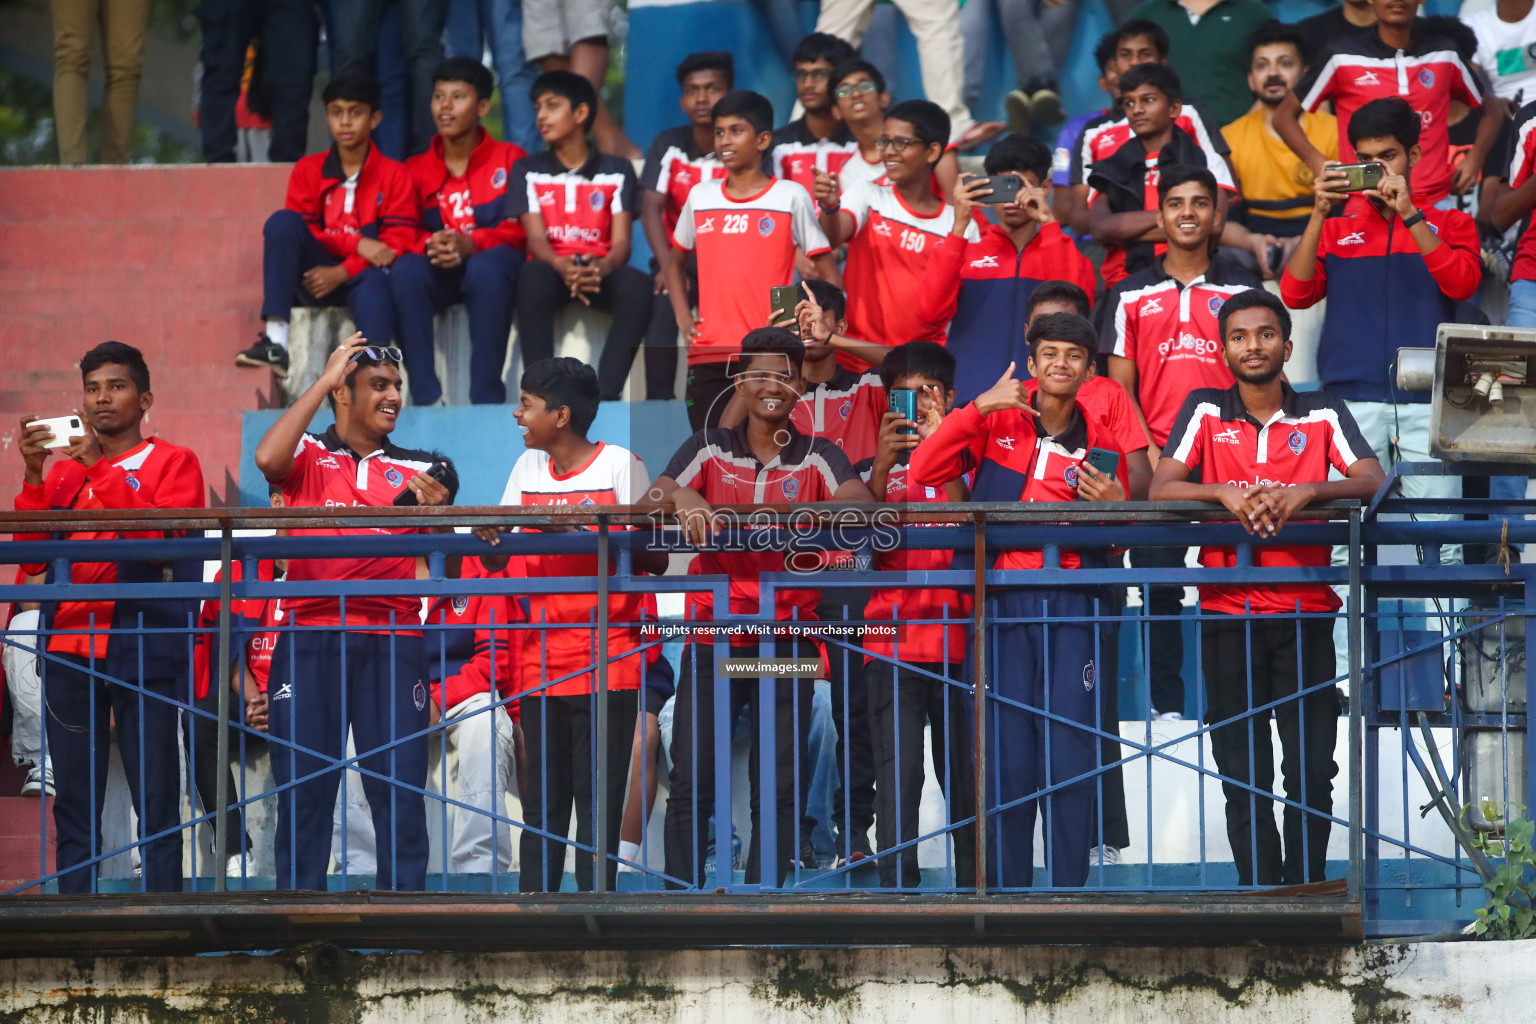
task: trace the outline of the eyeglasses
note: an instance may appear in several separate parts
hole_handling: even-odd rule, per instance
[[[874,94],[877,90],[876,83],[869,79],[864,79],[857,82],[841,85],[835,91],[836,98],[849,98],[856,94]]]
[[[806,81],[824,82],[830,79],[831,69],[825,68],[815,68],[813,69],[797,69],[794,74],[796,82]]]
[[[357,361],[365,356],[376,363],[394,362],[397,366],[403,364],[403,353],[398,347],[390,346],[364,346],[355,351],[348,360],[349,364]]]
[[[899,155],[903,154],[910,148],[923,145],[920,139],[908,138],[896,138],[881,136],[875,142],[877,150],[884,151],[888,149]]]

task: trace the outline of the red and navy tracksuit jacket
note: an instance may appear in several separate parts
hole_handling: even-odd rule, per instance
[[[372,264],[356,254],[358,239],[365,237],[380,240],[398,253],[411,252],[417,236],[418,208],[415,184],[405,166],[388,158],[371,145],[353,190],[348,189],[337,148],[304,157],[296,163],[290,176],[285,207],[302,215],[318,242],[353,276]]]
[[[477,693],[490,693],[494,681],[495,699],[501,700],[517,692],[513,661],[526,646],[528,634],[523,631],[492,627],[528,621],[527,599],[504,594],[488,595],[482,594],[435,598],[431,603],[425,621],[427,667],[432,696],[444,715]],[[507,569],[494,573],[486,571],[479,558],[465,557],[460,579],[504,578],[520,574],[520,561],[513,558]],[[518,716],[518,702],[503,705],[515,721]]]
[[[405,165],[415,185],[420,208],[420,230],[411,251],[423,253],[430,235],[447,227],[470,235],[477,252],[502,244],[521,249],[526,247],[526,235],[518,217],[512,213],[507,197],[512,165],[527,153],[513,143],[496,141],[483,128],[479,128],[479,141],[461,178],[453,177],[446,166],[442,136],[434,136],[428,150],[407,160]]]
[[[1280,281],[1281,296],[1287,306],[1302,310],[1331,295],[1316,352],[1321,387],[1353,402],[1429,402],[1428,392],[1396,392],[1389,377],[1399,347],[1433,347],[1438,324],[1457,321],[1456,306],[1476,293],[1482,274],[1480,237],[1473,218],[1462,211],[1438,209],[1416,196],[1415,203],[1442,244],[1425,256],[1395,212],[1386,218],[1364,196],[1349,201],[1344,215],[1324,221],[1313,279],[1299,282],[1287,269]]]
[[[47,651],[105,660],[105,673],[134,680],[184,677],[189,667],[187,634],[198,608],[191,599],[89,601],[67,600],[44,604],[43,615],[49,629],[57,631],[47,638]],[[157,438],[149,438],[113,459],[102,458],[88,469],[70,459],[55,462],[40,487],[24,484],[14,503],[17,511],[204,508],[206,504],[201,469],[195,453]],[[170,562],[74,562],[70,582],[80,584],[202,581],[202,561],[193,559]],[[69,540],[163,537],[166,531],[149,530],[131,532],[89,531],[67,534]],[[124,635],[118,631],[142,625],[146,629],[183,630],[179,633]],[[53,565],[23,565],[27,574],[47,572],[47,583],[55,582]],[[17,534],[17,539],[47,539],[48,534]]]
[[[947,346],[957,361],[956,403],[967,403],[994,384],[1012,360],[1019,374],[1027,374],[1028,347],[1024,330],[1027,302],[1034,289],[1047,280],[1065,280],[1079,285],[1091,298],[1096,286],[1093,266],[1056,223],[1045,224],[1022,250],[1016,247],[1006,228],[988,222],[976,243],[950,233],[932,252],[926,269],[921,293],[914,298],[917,318],[930,329],[939,330],[948,322]]]

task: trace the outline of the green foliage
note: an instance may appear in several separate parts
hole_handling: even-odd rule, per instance
[[[1522,939],[1536,937],[1536,850],[1533,846],[1536,823],[1524,817],[1517,817],[1507,823],[1502,835],[1469,829],[1471,844],[1486,856],[1494,867],[1494,877],[1486,882],[1487,906],[1476,911],[1477,919],[1472,928],[1479,937],[1494,939]],[[1504,821],[1498,804],[1485,798],[1479,807],[1488,822]],[[1509,805],[1520,811],[1526,810],[1522,805]]]

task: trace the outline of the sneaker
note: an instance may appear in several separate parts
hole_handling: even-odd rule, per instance
[[[242,878],[245,874],[245,858],[240,854],[232,854],[227,858],[226,869],[226,878]]]
[[[1120,848],[1107,845],[1100,845],[1090,851],[1088,862],[1090,867],[1117,865],[1123,863]]]
[[[289,370],[289,354],[285,348],[276,344],[265,334],[260,334],[255,345],[238,353],[235,360],[236,364],[242,366],[269,368],[276,377],[282,379],[287,377]]]
[[[1009,131],[1021,135],[1028,134],[1033,124],[1034,114],[1031,100],[1028,94],[1019,88],[1008,92],[1004,103]]]
[[[813,845],[809,836],[803,834],[800,845],[800,867],[805,870],[815,870],[819,868],[819,863]]]
[[[1029,100],[1035,121],[1043,125],[1054,125],[1065,119],[1060,93],[1053,86],[1045,86],[1032,93]]]
[[[45,794],[49,796],[55,796],[55,787],[51,768],[39,765],[34,765],[27,774],[20,792],[23,797]]]
[[[835,867],[839,868],[857,863],[873,856],[873,851],[866,836],[862,834],[855,834],[852,838],[849,848],[845,850],[840,838],[837,846],[839,850]]]
[[[1182,721],[1184,717],[1181,712],[1173,711],[1160,713],[1153,710],[1153,721],[1166,722],[1175,722]]]

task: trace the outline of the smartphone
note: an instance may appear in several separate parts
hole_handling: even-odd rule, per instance
[[[981,179],[986,182],[986,187],[991,190],[991,194],[977,197],[975,202],[982,204],[1005,204],[1015,202],[1024,184],[1023,179],[1013,174],[1008,174]]]
[[[800,290],[794,286],[779,286],[770,288],[770,305],[774,315],[773,320],[777,321],[786,316],[792,316],[802,296]]]
[[[1338,165],[1328,169],[1332,173],[1343,173],[1347,183],[1340,191],[1349,192],[1356,192],[1374,189],[1378,187],[1385,173],[1384,165],[1379,162]]]
[[[888,392],[888,411],[900,414],[903,418],[916,422],[917,418],[917,391],[906,389],[894,389]],[[918,433],[915,428],[905,427],[899,428],[898,433],[909,435]]]
[[[427,475],[441,483],[452,492],[456,489],[453,483],[454,472],[446,462],[436,462],[426,471]],[[400,507],[418,506],[418,498],[415,491],[407,487],[392,501],[394,505]]]
[[[32,421],[27,424],[28,428],[40,426],[46,427],[53,435],[53,439],[44,446],[49,449],[69,447],[69,437],[86,435],[80,416],[74,415],[63,416]]]
[[[1099,448],[1091,448],[1083,461],[1109,478],[1114,479],[1118,468],[1119,455],[1115,452]]]

